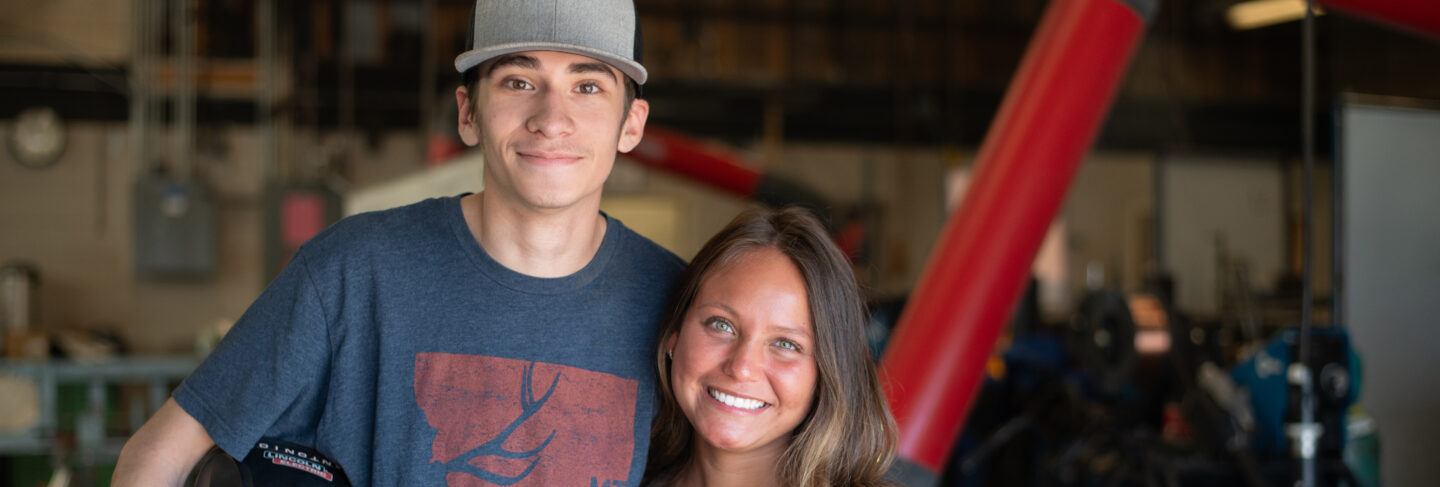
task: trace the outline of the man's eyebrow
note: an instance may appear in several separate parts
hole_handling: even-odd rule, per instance
[[[536,58],[523,54],[511,54],[499,57],[492,61],[486,71],[486,77],[490,76],[497,70],[503,67],[510,66],[526,69],[539,69],[540,63]],[[573,74],[586,73],[603,73],[618,83],[619,81],[611,67],[607,64],[598,62],[583,62],[570,64],[567,71]]]
[[[539,65],[539,61],[535,58],[524,54],[510,54],[498,58],[492,61],[486,72],[486,77],[492,75],[497,69],[507,66],[513,66],[526,69],[537,69]]]
[[[601,72],[607,75],[613,80],[619,82],[610,66],[601,62],[585,62],[581,63],[574,63],[569,66],[569,72],[573,74],[596,72]]]

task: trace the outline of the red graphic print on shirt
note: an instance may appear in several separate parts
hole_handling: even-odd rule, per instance
[[[416,355],[414,384],[416,401],[437,434],[432,446],[432,463],[443,464],[449,486],[528,485],[561,485],[565,486],[626,485],[633,453],[634,416],[638,385],[636,380],[555,364],[473,355],[426,353]]]

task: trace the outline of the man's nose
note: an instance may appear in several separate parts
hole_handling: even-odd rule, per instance
[[[527,121],[527,127],[530,131],[542,134],[547,137],[560,137],[573,133],[575,125],[570,113],[570,108],[567,103],[564,91],[546,88],[541,96],[537,97],[530,117]]]

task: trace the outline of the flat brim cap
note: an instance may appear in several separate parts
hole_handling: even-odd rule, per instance
[[[455,67],[461,73],[490,59],[507,54],[530,51],[558,51],[590,57],[611,65],[639,84],[644,84],[649,76],[639,61],[640,44],[637,20],[632,0],[478,0],[472,13],[471,33],[467,43],[468,50],[455,57]]]

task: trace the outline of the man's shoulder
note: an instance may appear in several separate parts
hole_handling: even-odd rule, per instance
[[[651,273],[658,273],[666,277],[679,275],[685,268],[686,262],[675,254],[647,237],[636,232],[627,227],[620,221],[612,218],[611,221],[619,225],[620,253],[630,266],[644,266],[637,271]]]
[[[355,214],[341,219],[316,236],[316,240],[324,238],[363,238],[394,235],[404,235],[421,230],[445,229],[449,210],[454,210],[458,197],[428,199],[407,205],[386,209]]]
[[[436,238],[444,238],[452,233],[448,223],[449,211],[454,209],[457,197],[429,199],[408,205],[383,210],[361,213],[343,218],[318,233],[303,245],[301,251],[311,255],[345,255],[368,250],[379,251],[393,251],[418,245],[429,245]]]

